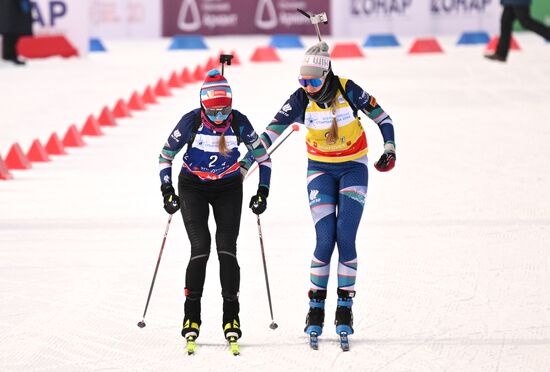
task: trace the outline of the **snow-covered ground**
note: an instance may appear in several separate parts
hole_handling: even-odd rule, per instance
[[[550,149],[550,45],[530,33],[517,36],[524,50],[512,53],[506,65],[483,60],[481,47],[454,47],[454,39],[443,39],[445,55],[408,56],[405,48],[366,51],[367,59],[333,60],[335,73],[350,78],[374,95],[395,120],[398,166],[386,175],[371,169],[367,204],[358,237],[359,268],[354,309],[356,333],[351,338],[351,352],[340,351],[332,322],[336,303],[334,274],[330,281],[326,324],[319,351],[310,351],[302,329],[307,309],[309,265],[314,245],[314,231],[306,195],[304,130],[294,135],[275,153],[271,193],[262,223],[275,319],[280,328],[272,332],[255,217],[248,209],[244,210],[238,247],[241,276],[242,355],[233,358],[224,342],[221,326],[221,298],[216,254],[211,254],[203,303],[203,323],[196,356],[186,356],[180,332],[184,299],[184,274],[190,249],[179,214],[172,223],[143,330],[138,328],[166,224],[158,180],[158,152],[180,116],[198,105],[198,83],[173,92],[174,96],[107,129],[105,137],[86,137],[87,146],[26,171],[13,171],[14,180],[0,183],[0,371],[176,370],[222,371],[547,371],[550,367],[550,198]],[[34,137],[45,142],[53,130],[62,135],[72,122],[81,127],[87,115],[109,105],[186,66],[193,68],[221,50],[236,50],[244,64],[227,69],[226,75],[233,88],[235,107],[247,114],[258,131],[262,130],[286,99],[298,86],[296,80],[302,51],[279,51],[284,62],[259,64],[247,62],[255,45],[267,45],[267,37],[207,39],[210,52],[167,52],[168,40],[106,41],[109,54],[91,54],[82,59],[30,61],[26,69],[0,63],[0,152],[4,159],[11,144],[17,140],[26,151]],[[382,152],[382,139],[375,125],[365,118],[372,161]],[[256,188],[257,176],[245,184],[245,204]]]

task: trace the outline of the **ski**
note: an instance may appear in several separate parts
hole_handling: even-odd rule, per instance
[[[318,336],[316,332],[312,332],[308,335],[310,336],[309,343],[310,347],[314,350],[318,350]]]
[[[195,340],[197,339],[193,336],[190,336],[186,338],[187,343],[186,344],[186,350],[188,354],[188,355],[192,355],[195,353],[196,345]]]
[[[231,353],[236,356],[239,355],[240,355],[240,350],[239,346],[237,342],[237,337],[233,336],[231,336],[227,338],[227,340],[229,344]]]
[[[348,336],[347,332],[341,332],[340,335],[340,345],[343,351],[349,351],[350,348],[349,343]]]

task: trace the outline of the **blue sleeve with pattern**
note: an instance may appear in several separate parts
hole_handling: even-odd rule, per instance
[[[160,178],[162,184],[172,184],[172,162],[177,153],[186,145],[191,138],[193,127],[200,110],[201,109],[196,109],[184,115],[173,130],[167,140],[159,156]]]
[[[301,88],[300,88],[294,92],[278,111],[271,123],[267,126],[265,131],[260,135],[260,139],[265,148],[268,149],[285,130],[293,123],[299,123],[303,124],[305,111],[308,101],[305,91]],[[241,161],[241,165],[247,169],[249,169],[253,164],[255,160],[250,151],[249,151]]]

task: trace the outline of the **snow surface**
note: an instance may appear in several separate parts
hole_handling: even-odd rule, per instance
[[[238,250],[241,273],[242,356],[230,356],[221,329],[221,298],[216,254],[210,258],[203,302],[203,323],[196,356],[186,356],[180,332],[184,300],[184,275],[190,248],[179,214],[172,222],[144,327],[138,329],[167,220],[159,189],[157,154],[180,116],[198,105],[198,84],[190,85],[111,128],[104,128],[105,137],[85,137],[88,146],[69,150],[70,156],[59,156],[28,171],[13,171],[15,180],[0,183],[0,371],[180,370],[197,371],[544,371],[550,370],[550,198],[550,151],[550,45],[530,33],[517,36],[524,50],[512,53],[506,65],[482,59],[483,47],[456,47],[453,39],[443,39],[445,55],[408,56],[405,48],[366,51],[367,59],[333,60],[336,73],[350,78],[374,95],[395,121],[398,156],[397,167],[386,175],[371,169],[366,209],[357,240],[359,264],[354,311],[356,333],[350,337],[351,352],[341,353],[334,330],[335,274],[331,277],[325,330],[317,352],[309,350],[303,328],[307,307],[309,268],[315,237],[307,200],[304,131],[292,135],[274,155],[273,179],[267,212],[261,217],[277,331],[269,329],[270,320],[255,216],[244,208]],[[104,41],[110,52],[80,59],[31,61],[25,69],[0,62],[0,152],[4,158],[15,140],[26,150],[35,137],[45,142],[54,129],[61,136],[72,122],[80,128],[88,115],[114,103],[177,69],[193,67],[221,49],[236,50],[244,65],[228,68],[226,74],[233,89],[235,107],[246,114],[260,132],[297,86],[297,70],[303,51],[279,51],[284,63],[247,63],[254,45],[267,45],[268,37],[240,38],[209,38],[210,52],[167,52],[168,40]],[[373,161],[382,151],[382,138],[375,124],[364,118]],[[245,203],[256,190],[257,176],[245,184]]]

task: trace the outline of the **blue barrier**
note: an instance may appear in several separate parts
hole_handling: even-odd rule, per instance
[[[300,36],[295,34],[274,34],[271,39],[270,46],[276,48],[303,48],[304,46],[300,39]]]
[[[107,51],[103,44],[99,38],[90,38],[89,43],[89,51],[92,52],[105,52]]]
[[[363,45],[365,47],[396,47],[400,45],[396,37],[392,34],[373,34],[368,36]]]
[[[461,36],[457,43],[457,45],[469,45],[482,44],[486,44],[490,42],[490,37],[488,33],[483,31],[478,31],[480,32],[464,32]]]
[[[172,41],[168,49],[170,50],[193,49],[209,49],[206,45],[202,36],[198,35],[177,35],[172,38]]]

